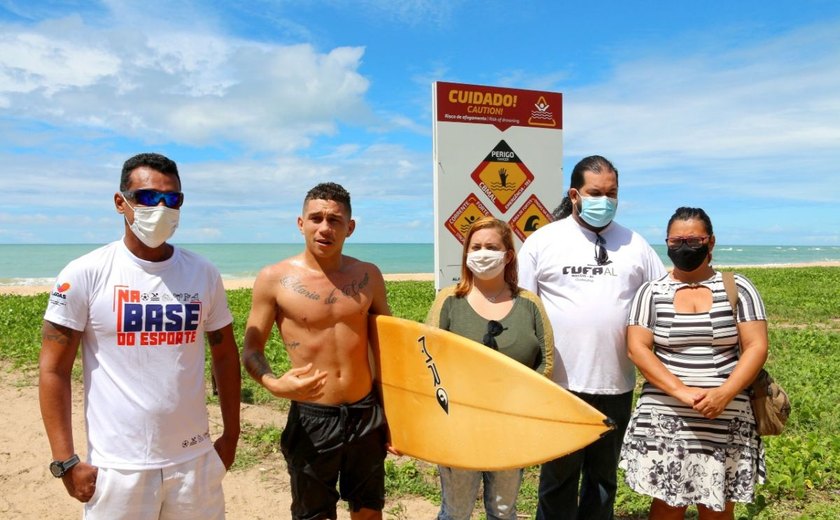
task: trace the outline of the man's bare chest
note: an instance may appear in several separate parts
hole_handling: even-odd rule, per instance
[[[356,316],[366,315],[371,303],[370,289],[368,285],[369,279],[365,272],[356,276],[326,277],[310,278],[292,275],[285,276],[279,281],[278,304],[281,309],[281,316],[291,319],[296,322],[306,322],[312,325],[324,323],[334,324]]]

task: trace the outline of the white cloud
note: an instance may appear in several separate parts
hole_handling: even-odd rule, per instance
[[[432,181],[430,153],[430,84],[432,80],[478,77],[500,85],[564,91],[565,155],[570,159],[599,152],[611,157],[622,172],[622,219],[634,218],[633,227],[661,238],[662,226],[677,202],[699,205],[732,219],[731,232],[755,241],[764,232],[802,237],[801,202],[840,201],[837,166],[840,162],[840,30],[838,23],[811,26],[764,41],[739,34],[670,34],[667,44],[651,48],[649,39],[627,42],[606,61],[592,63],[593,79],[582,86],[574,55],[561,71],[546,70],[538,55],[514,69],[473,72],[467,57],[449,58],[438,53],[381,70],[381,55],[400,51],[377,35],[359,35],[358,27],[335,30],[334,21],[311,17],[347,17],[371,26],[407,27],[406,37],[420,43],[413,23],[437,32],[442,40],[456,40],[439,29],[449,27],[460,3],[331,0],[322,13],[295,0],[228,3],[107,0],[83,6],[63,2],[3,6],[30,24],[0,23],[0,187],[11,202],[0,217],[1,240],[65,241],[77,231],[78,216],[87,216],[84,239],[103,243],[123,231],[112,201],[122,161],[134,151],[153,150],[169,154],[180,164],[187,201],[178,238],[190,241],[298,241],[294,224],[304,193],[319,181],[339,181],[351,191],[359,226],[355,241],[432,239]],[[813,236],[836,242],[836,218],[823,209],[826,232],[815,228]],[[367,104],[371,81],[378,86],[375,107]],[[338,41],[321,48],[300,42]],[[729,205],[738,205],[742,213],[725,213]],[[26,230],[11,238],[7,228]]]
[[[776,199],[782,198],[840,200],[840,185],[835,181],[840,153],[840,29],[840,23],[809,27],[745,46],[742,41],[730,48],[720,41],[705,47],[698,41],[691,56],[673,56],[660,52],[653,56],[648,48],[640,58],[629,58],[600,84],[566,91],[564,123],[567,132],[566,155],[579,156],[601,152],[615,161],[620,170],[637,172],[643,175],[622,177],[622,185],[680,185],[729,195]],[[801,171],[812,174],[807,183],[802,182]]]
[[[0,36],[0,92],[10,94],[14,93],[27,94],[38,91],[38,97],[49,99],[56,93],[64,90],[85,88],[117,73],[120,60],[112,54],[83,43],[51,38],[46,35],[30,32],[21,32],[17,34],[5,32]]]
[[[308,146],[315,136],[335,133],[338,121],[357,122],[372,118],[364,99],[369,83],[358,71],[364,51],[362,47],[338,47],[322,53],[309,44],[283,45],[254,42],[221,36],[194,28],[163,32],[148,30],[139,22],[127,36],[123,27],[104,29],[89,24],[74,16],[27,27],[5,24],[0,39],[0,105],[7,114],[26,117],[59,127],[99,128],[126,137],[155,142],[176,142],[199,147],[220,139],[231,140],[246,149],[288,151]]]

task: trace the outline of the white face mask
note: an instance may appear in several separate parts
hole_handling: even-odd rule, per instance
[[[125,201],[134,211],[134,222],[130,224],[130,228],[137,238],[147,246],[151,248],[157,248],[167,240],[172,237],[179,224],[179,218],[180,214],[179,210],[166,207],[161,205],[157,206],[142,206],[132,207],[128,202],[123,195]]]
[[[469,270],[478,278],[484,280],[492,279],[500,274],[504,269],[506,264],[505,260],[506,252],[483,249],[467,253],[466,264]]]

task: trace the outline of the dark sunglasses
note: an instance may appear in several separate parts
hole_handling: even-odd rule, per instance
[[[598,266],[603,266],[611,263],[608,257],[607,249],[604,247],[606,243],[605,239],[596,233],[595,252],[595,260]]]
[[[665,238],[666,243],[669,249],[678,249],[684,244],[691,248],[697,248],[703,245],[711,236],[686,237],[677,237],[679,236]]]
[[[131,199],[144,206],[157,206],[162,200],[167,208],[177,209],[182,205],[184,200],[184,194],[181,192],[165,192],[149,189],[140,189],[136,190],[122,192],[124,196]]]
[[[493,349],[494,350],[498,350],[498,345],[495,339],[498,336],[505,330],[501,323],[495,320],[488,321],[487,331],[484,336],[482,341],[484,345]]]

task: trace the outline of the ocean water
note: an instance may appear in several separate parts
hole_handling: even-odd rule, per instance
[[[98,244],[29,245],[9,244],[0,244],[0,285],[40,285],[51,284],[58,273],[69,261],[98,247]],[[185,244],[182,246],[205,256],[216,265],[225,278],[254,277],[262,267],[298,253],[302,250],[303,244]],[[735,246],[717,245],[714,250],[714,264],[724,266],[813,263],[818,262],[840,262],[840,246]],[[363,244],[345,243],[345,254],[375,263],[383,273],[434,273],[434,244]],[[666,266],[670,265],[664,245],[653,245]]]
[[[16,244],[0,244],[0,285],[51,285],[59,272],[68,262],[97,248],[101,244],[22,245]],[[303,248],[303,244],[182,244],[185,248],[201,254],[215,264],[224,278],[241,278],[254,277],[262,267],[299,253]],[[434,271],[433,244],[359,244],[345,243],[344,253],[376,264],[383,273],[430,273]]]

